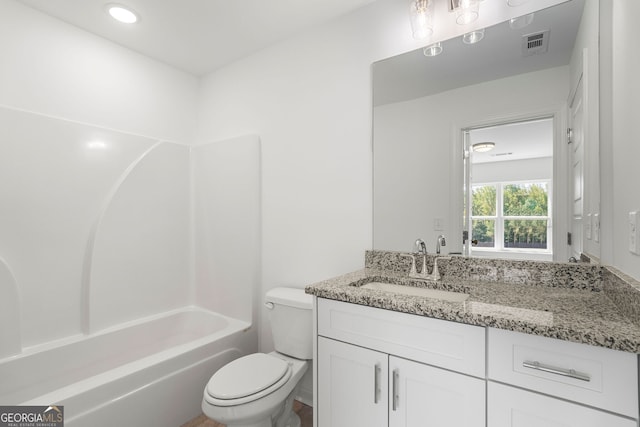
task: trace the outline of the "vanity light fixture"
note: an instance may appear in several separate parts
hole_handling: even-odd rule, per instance
[[[132,24],[138,22],[139,18],[137,13],[136,13],[131,9],[122,5],[118,4],[110,3],[105,6],[106,10],[110,16],[120,22],[128,24]]]
[[[410,19],[413,37],[415,39],[423,39],[429,37],[433,34],[433,0],[412,0],[410,4]]]
[[[430,37],[434,31],[434,2],[437,0],[410,0],[410,19],[412,34],[414,39],[422,39]],[[456,22],[461,25],[466,25],[476,20],[479,15],[479,6],[482,0],[447,0],[449,11],[455,13]]]
[[[464,34],[462,37],[463,42],[466,44],[474,44],[480,42],[484,37],[485,29],[483,28],[484,29],[480,29]]]
[[[456,14],[456,22],[460,25],[465,25],[470,23],[474,21],[478,18],[479,14],[479,6],[480,0],[451,0],[451,5]]]
[[[428,57],[431,57],[436,56],[443,52],[443,48],[441,42],[437,42],[424,48],[423,50],[423,54]]]
[[[481,143],[476,143],[472,145],[472,151],[476,152],[480,152],[482,153],[487,152],[495,148],[495,143],[493,142],[479,142]]]

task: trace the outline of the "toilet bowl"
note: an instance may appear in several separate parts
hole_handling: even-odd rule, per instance
[[[300,420],[292,410],[293,401],[297,394],[300,382],[308,367],[308,360],[312,357],[311,319],[312,297],[300,289],[286,288],[275,288],[267,293],[265,304],[268,308],[276,351],[269,353],[255,353],[237,359],[224,366],[213,375],[205,388],[202,403],[202,410],[207,417],[231,427],[300,427]]]
[[[202,407],[204,414],[210,418],[232,427],[296,427],[300,425],[299,419],[291,409],[300,380],[307,369],[307,362],[273,352],[268,354],[260,353],[248,355],[226,365],[211,378],[205,389]]]

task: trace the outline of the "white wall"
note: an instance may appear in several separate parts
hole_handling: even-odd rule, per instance
[[[0,357],[18,352],[24,348],[79,334],[90,333],[115,324],[195,303],[247,321],[255,319],[256,304],[252,304],[260,278],[260,148],[256,137],[189,148],[194,140],[199,79],[32,10],[14,0],[0,0],[0,53],[4,61],[0,71],[0,195],[3,201],[0,207],[0,292],[2,325],[16,325],[1,332]]]
[[[600,204],[600,128],[600,113],[599,58],[599,0],[586,0],[581,23],[577,36],[570,64],[571,79],[570,84],[571,89],[575,90],[581,74],[583,79],[584,125],[583,196],[584,227],[591,226],[588,215],[599,214],[601,209]],[[601,243],[595,241],[593,231],[589,240],[586,236],[586,229],[582,239],[583,252],[596,257],[601,257]]]
[[[255,54],[204,78],[200,108],[199,141],[216,141],[243,134],[259,134],[262,145],[262,296],[269,289],[278,286],[302,287],[310,283],[363,267],[364,251],[371,246],[371,229],[370,66],[372,59],[367,35],[359,32],[363,21],[357,21],[360,26],[356,29],[346,22],[336,22]],[[270,349],[270,334],[266,328],[262,336],[268,343],[263,348]]]
[[[13,0],[0,1],[0,196],[0,261],[1,267],[0,299],[13,309],[3,310],[2,325],[15,325],[20,334],[1,334],[0,356],[56,339],[87,332],[127,320],[190,304],[189,163],[189,146],[195,132],[198,79],[33,10]]]
[[[0,103],[7,112],[20,113],[59,117],[58,125],[69,120],[88,124],[87,129],[99,134],[106,128],[116,129],[118,149],[94,176],[96,156],[71,137],[55,138],[44,134],[27,144],[7,145],[9,150],[27,150],[23,160],[32,168],[61,154],[47,144],[59,144],[69,157],[56,166],[55,178],[44,183],[57,190],[47,194],[47,187],[37,187],[50,175],[28,174],[28,168],[21,170],[13,151],[6,156],[5,179],[3,195],[25,204],[25,211],[13,211],[11,225],[23,221],[23,229],[33,233],[33,242],[15,235],[0,246],[4,281],[2,292],[19,301],[22,311],[23,344],[30,345],[81,331],[90,319],[80,306],[92,297],[84,291],[86,261],[83,250],[100,212],[119,180],[142,155],[161,141],[204,144],[250,133],[262,136],[262,293],[277,285],[300,286],[363,266],[363,251],[371,246],[371,62],[421,46],[409,38],[404,1],[380,0],[358,11],[255,54],[205,77],[200,88],[197,79],[37,12],[13,0],[0,0]],[[613,193],[613,210],[606,226],[612,228],[612,264],[639,278],[638,257],[626,252],[626,214],[640,205],[633,182],[637,180],[637,144],[633,145],[633,111],[637,111],[638,86],[629,87],[638,70],[638,59],[631,54],[632,17],[639,14],[634,0],[617,0],[611,33],[616,47],[611,81],[615,122],[612,116],[611,162],[605,169],[603,193]],[[36,311],[47,298],[61,291],[63,306]],[[10,185],[19,174],[32,189],[27,198]],[[93,196],[77,199],[66,191],[68,183]],[[180,274],[182,260],[173,260],[180,264],[171,272],[191,283],[193,269]],[[175,299],[175,305],[191,301],[197,294],[194,288]],[[16,283],[26,283],[23,274],[34,274],[32,284],[16,295]],[[180,182],[156,202],[180,192]],[[168,289],[168,299],[175,295],[174,288],[161,285],[158,294]],[[263,333],[264,349],[270,349],[269,334]],[[79,226],[70,235],[63,232],[74,222]],[[183,226],[184,214],[178,214],[175,227]],[[172,306],[159,300],[154,310]],[[72,255],[56,262],[70,247]],[[180,236],[174,249],[180,250],[184,242]],[[69,217],[62,201],[69,201]],[[38,264],[37,271],[21,273]],[[184,253],[195,249],[190,242]]]
[[[408,4],[399,0],[379,0],[350,14],[254,54],[204,77],[199,109],[198,142],[221,140],[245,134],[259,134],[262,142],[263,198],[262,294],[275,286],[301,286],[362,267],[365,249],[371,248],[372,233],[371,204],[371,63],[422,46],[428,42],[412,40],[406,12]],[[487,13],[477,24],[487,26],[503,21],[504,17]],[[435,36],[440,39],[462,34],[466,29],[454,26]],[[266,327],[261,336],[263,350],[271,349],[270,335]],[[514,8],[504,7],[503,13],[518,13]],[[522,7],[534,7],[531,2]]]
[[[374,225],[375,235],[374,248],[394,250],[412,250],[413,241],[420,236],[428,242],[435,242],[437,235],[453,236],[449,241],[450,251],[460,251],[455,222],[461,218],[450,201],[457,197],[461,199],[462,183],[451,182],[453,162],[462,163],[462,159],[454,159],[453,147],[461,128],[515,119],[514,113],[534,116],[561,110],[565,104],[568,92],[568,67],[559,67],[465,87],[413,100],[374,107],[374,132],[375,136],[374,177]],[[436,218],[444,219],[442,231],[435,231],[433,225]],[[414,206],[414,209],[397,209],[397,206]],[[382,183],[393,184],[383,187]]]
[[[258,314],[258,301],[261,266],[261,176],[260,139],[253,134],[228,140],[212,142],[192,148],[193,204],[193,227],[195,247],[194,259],[195,289],[195,301],[202,307],[239,319],[251,322]]]
[[[610,141],[611,164],[603,168],[602,173],[607,175],[604,182],[610,182],[612,187],[602,189],[612,193],[613,210],[609,219],[612,223],[613,241],[613,257],[610,263],[640,281],[640,256],[630,253],[628,249],[628,212],[640,210],[640,190],[638,186],[640,179],[640,170],[637,165],[640,158],[640,146],[638,134],[638,113],[640,109],[640,85],[637,80],[640,73],[640,55],[631,54],[636,51],[633,40],[637,30],[636,18],[640,15],[640,3],[635,0],[612,0],[612,21],[610,29],[612,36],[612,65],[610,82],[612,89],[612,109],[610,117],[605,115],[604,119],[610,118],[613,122],[607,125],[612,131],[612,139],[603,138],[603,143]]]
[[[473,164],[472,169],[472,182],[477,183],[487,183],[511,181],[538,180],[549,179],[553,178],[553,157],[544,157],[538,158]]]
[[[0,104],[12,107],[115,129],[159,139],[183,143],[192,143],[195,129],[198,81],[195,77],[153,60],[36,11],[14,0],[0,0],[0,52],[2,59],[0,70]]]

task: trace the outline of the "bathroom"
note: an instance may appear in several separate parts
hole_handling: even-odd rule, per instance
[[[370,64],[423,46],[408,34],[407,2],[394,0],[360,1],[342,16],[312,23],[288,37],[205,73],[182,71],[42,13],[19,1],[2,0],[0,18],[0,103],[3,113],[3,130],[15,125],[29,134],[29,145],[10,146],[11,159],[2,153],[3,234],[2,245],[2,357],[59,340],[72,339],[124,322],[194,305],[251,324],[245,351],[270,351],[273,346],[262,299],[267,290],[280,286],[299,287],[362,268],[365,249],[372,249],[373,233],[371,70]],[[639,88],[634,79],[640,67],[632,40],[636,1],[599,1],[601,31],[599,120],[589,120],[599,138],[599,178],[585,187],[601,220],[601,242],[589,241],[588,253],[640,280],[640,258],[628,251],[628,213],[640,209],[640,194],[634,185],[639,175],[634,160],[640,157],[633,133]],[[39,197],[30,211],[10,210],[24,202],[27,190]],[[95,133],[89,141],[74,139],[78,127]],[[432,252],[436,237],[424,235]],[[450,246],[454,232],[444,229]],[[182,417],[171,425],[179,425],[191,417]],[[450,217],[453,211],[446,209],[441,217]]]

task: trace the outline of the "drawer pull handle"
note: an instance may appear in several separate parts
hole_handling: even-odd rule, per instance
[[[392,404],[392,411],[396,411],[398,407],[399,393],[398,387],[399,377],[399,372],[396,368],[393,372],[392,395],[393,393]]]
[[[380,390],[379,378],[381,369],[380,364],[375,364],[374,369],[374,404],[377,404],[379,400],[381,389]]]
[[[523,367],[546,372],[567,377],[575,379],[589,382],[591,377],[587,374],[575,371],[574,369],[564,369],[542,364],[537,361],[523,361]]]

